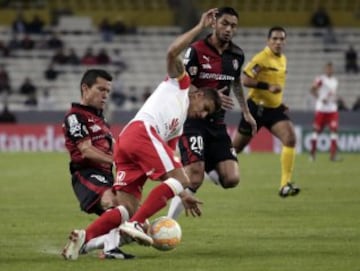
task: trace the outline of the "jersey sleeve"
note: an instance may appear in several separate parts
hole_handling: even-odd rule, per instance
[[[256,78],[258,74],[262,69],[263,65],[263,58],[260,56],[262,55],[255,55],[246,65],[244,68],[243,72],[248,76],[252,78]]]
[[[86,126],[86,124],[85,117],[79,114],[73,113],[72,113],[65,118],[65,122],[64,123],[66,132],[68,136],[73,142],[78,143],[84,140],[89,138],[89,132]]]
[[[191,76],[189,77],[193,78],[197,77],[199,70],[199,63],[197,53],[195,48],[193,47],[189,47],[185,53],[184,58],[184,63],[187,73]]]

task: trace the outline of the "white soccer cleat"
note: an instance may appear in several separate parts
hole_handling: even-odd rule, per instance
[[[86,233],[85,230],[73,230],[70,234],[68,243],[67,243],[62,252],[62,256],[67,260],[77,260],[78,257],[80,253],[80,251],[83,246],[85,242],[85,237]]]
[[[121,225],[119,227],[120,232],[129,236],[135,240],[135,241],[141,245],[147,246],[151,246],[153,243],[153,239],[148,235],[144,232],[143,226],[139,223],[135,221],[136,222],[125,222]]]

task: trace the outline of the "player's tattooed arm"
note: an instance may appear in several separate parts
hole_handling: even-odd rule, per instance
[[[232,90],[237,100],[244,115],[245,120],[251,125],[252,129],[252,134],[255,135],[257,131],[257,125],[255,120],[250,112],[245,98],[244,89],[240,80],[240,77],[237,77],[234,82],[233,85]]]

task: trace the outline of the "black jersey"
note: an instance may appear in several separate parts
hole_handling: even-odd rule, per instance
[[[65,138],[65,144],[71,158],[70,169],[73,172],[80,169],[86,169],[91,168],[100,170],[107,173],[112,173],[112,166],[107,163],[102,163],[83,158],[80,151],[77,146],[80,142],[87,139],[91,139],[92,145],[101,151],[109,155],[113,155],[113,138],[109,126],[105,120],[101,111],[89,106],[73,103],[71,108],[67,113],[63,125],[63,131]]]
[[[228,87],[224,94],[229,95],[232,84],[236,78],[240,77],[242,66],[244,62],[244,55],[243,50],[231,42],[228,49],[227,49],[220,55],[218,51],[208,42],[208,38],[201,40],[193,43],[185,54],[184,63],[188,72],[192,79],[192,84],[199,88],[202,87],[210,87],[220,89],[226,86]],[[208,117],[207,120],[211,120],[211,122],[219,123],[223,123],[224,120],[225,110],[220,111]]]

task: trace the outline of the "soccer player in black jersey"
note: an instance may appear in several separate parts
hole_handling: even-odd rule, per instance
[[[212,33],[204,39],[194,42],[186,52],[184,61],[188,72],[192,79],[192,85],[197,88],[204,87],[210,87],[217,88],[222,94],[223,103],[222,110],[202,120],[187,118],[184,127],[184,132],[178,143],[183,163],[191,182],[189,190],[195,193],[202,183],[206,172],[213,181],[225,188],[231,188],[237,186],[240,180],[238,163],[236,153],[232,146],[231,139],[228,135],[224,121],[225,111],[231,108],[233,104],[229,95],[232,90],[246,118],[251,125],[253,133],[256,133],[256,123],[249,110],[245,100],[240,78],[244,57],[242,49],[232,42],[238,23],[238,14],[232,7],[223,7],[218,9],[212,28]],[[184,207],[179,198],[175,197],[172,201],[169,209],[168,216],[176,219]]]
[[[81,95],[81,102],[72,104],[70,110],[66,113],[63,125],[63,131],[65,139],[65,144],[70,156],[70,170],[73,190],[80,204],[80,208],[87,213],[95,213],[100,215],[107,210],[118,206],[120,201],[112,191],[112,187],[114,180],[112,171],[113,159],[113,146],[114,140],[108,124],[103,115],[103,111],[111,90],[111,85],[112,77],[107,71],[99,69],[90,69],[84,73],[80,83]],[[118,248],[118,232],[114,232],[102,237],[92,246],[88,246],[89,249],[96,248],[97,244],[108,243],[104,248],[103,258],[131,258],[134,256],[124,253]],[[121,211],[128,213],[124,207]]]

